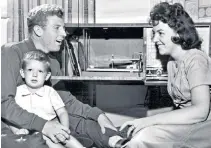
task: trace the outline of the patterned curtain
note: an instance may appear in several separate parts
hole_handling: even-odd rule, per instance
[[[26,20],[29,10],[36,6],[43,4],[56,4],[62,6],[64,9],[64,13],[65,13],[64,17],[65,23],[93,23],[93,19],[89,19],[94,16],[93,10],[94,11],[93,7],[94,9],[95,0],[7,0],[7,9],[9,21],[8,20],[7,35],[7,41],[10,42],[15,42],[23,40],[25,37],[26,39],[28,35],[27,24],[27,20]]]

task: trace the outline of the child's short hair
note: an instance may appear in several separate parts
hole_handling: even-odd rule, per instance
[[[27,61],[32,60],[40,61],[41,62],[45,65],[47,73],[48,72],[49,72],[51,71],[50,66],[50,59],[47,54],[40,50],[34,50],[32,51],[26,52],[23,57],[22,62],[22,69],[25,69],[26,67]]]

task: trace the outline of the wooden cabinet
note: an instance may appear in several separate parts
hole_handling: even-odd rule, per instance
[[[108,77],[138,77],[143,79],[150,78],[148,79],[166,80],[167,76],[166,68],[168,57],[159,55],[158,59],[158,54],[151,40],[151,33],[152,27],[146,23],[134,24],[74,24],[66,23],[65,26],[68,33],[68,42],[71,42],[75,51],[74,51],[80,64],[80,67],[82,70],[81,76],[85,76]],[[200,36],[203,40],[202,48],[207,54],[211,55],[211,39],[210,35],[211,29],[211,23],[197,23],[196,26]],[[71,76],[68,71],[69,71],[71,62],[67,62],[71,59],[70,58],[67,50],[63,50],[62,61],[62,65],[64,72],[64,76]],[[82,50],[83,54],[81,57],[80,50]]]
[[[115,73],[120,76],[122,75],[129,76],[139,77],[143,75],[145,69],[144,66],[145,58],[143,53],[145,48],[144,41],[144,28],[150,26],[147,24],[85,24],[87,25],[82,24],[76,25],[78,24],[66,24],[66,28],[69,35],[69,42],[74,42],[78,44],[75,46],[79,62],[81,56],[79,50],[83,49],[84,58],[82,59],[82,63],[83,67],[81,67],[83,71],[90,72],[94,74],[99,75],[96,73],[110,72]],[[73,41],[73,36],[77,37],[77,41]],[[65,67],[68,68],[67,64]]]

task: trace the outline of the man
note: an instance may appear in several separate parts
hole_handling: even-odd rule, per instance
[[[16,93],[16,87],[24,83],[19,73],[22,58],[24,53],[29,51],[38,49],[43,51],[46,53],[55,52],[59,51],[63,40],[66,35],[64,28],[63,11],[59,6],[46,4],[37,7],[31,10],[27,19],[29,38],[18,43],[2,45],[2,51],[1,55],[2,61],[2,73],[1,89],[2,125],[2,132],[4,136],[2,138],[2,145],[4,148],[9,147],[22,147],[26,148],[31,147],[47,147],[42,138],[42,133],[50,138],[54,143],[62,142],[64,138],[69,138],[70,130],[61,125],[59,122],[53,121],[47,121],[34,114],[28,112],[19,107],[15,102],[14,98]],[[85,134],[93,140],[98,147],[108,147],[108,137],[105,133],[107,128],[108,129],[116,130],[112,123],[101,110],[95,107],[93,108],[78,101],[71,93],[66,91],[63,83],[51,81],[52,85],[58,92],[65,104],[68,111],[71,131],[80,134]],[[19,127],[31,130],[39,131],[40,133],[36,135],[29,135],[22,137],[26,139],[18,143],[13,141],[21,137],[17,135],[13,135],[6,124],[9,123]],[[51,62],[51,69],[52,75],[61,75],[59,64],[55,57],[49,54]]]

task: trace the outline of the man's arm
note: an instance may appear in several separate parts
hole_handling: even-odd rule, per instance
[[[22,79],[19,73],[20,65],[24,52],[23,53],[24,49],[26,53],[26,46],[21,46],[19,50],[16,44],[16,47],[8,47],[2,46],[1,53],[1,67],[2,65],[1,77],[2,81],[1,82],[1,116],[2,121],[12,123],[17,126],[26,129],[39,131],[49,137],[56,143],[59,141],[53,136],[57,133],[61,133],[64,137],[68,138],[69,136],[69,129],[54,121],[47,121],[34,114],[28,112],[17,105],[14,98],[15,98],[16,90],[17,85],[21,83]]]
[[[109,128],[113,130],[117,130],[109,119],[104,113],[103,111],[96,107],[92,107],[79,101],[69,92],[66,89],[63,81],[59,81],[54,87],[56,89],[60,96],[63,100],[70,116],[70,120],[72,120],[72,118],[75,122],[71,122],[71,125],[76,127],[78,122],[79,122],[80,118],[77,117],[80,117],[93,120],[94,120],[99,123],[100,127],[101,127],[102,133],[105,133],[105,128]],[[74,120],[79,120],[77,121]],[[74,118],[75,117],[77,118]]]
[[[98,118],[100,114],[104,114],[104,112],[98,108],[96,107],[92,107],[89,105],[83,103],[76,99],[76,97],[71,94],[71,93],[66,90],[65,91],[57,89],[56,89],[59,94],[64,102],[68,111],[68,113],[72,115],[72,116],[83,117],[81,118],[91,119],[97,121]]]
[[[76,127],[78,123],[79,121],[80,123],[80,119],[79,117],[87,119],[96,120],[94,121],[98,122],[101,128],[103,133],[105,132],[105,128],[110,128],[114,130],[116,130],[112,123],[104,113],[103,111],[96,107],[92,107],[79,101],[69,92],[65,86],[65,85],[64,81],[60,80],[61,81],[56,80],[52,80],[51,82],[55,90],[57,90],[65,105],[70,118],[70,122],[74,120],[74,122],[71,122],[71,126],[74,127]],[[59,63],[57,60],[53,60],[52,58],[51,63],[52,75],[55,76],[62,76],[62,72],[61,72]]]
[[[11,47],[6,48],[5,46],[2,46],[1,53],[1,69],[2,67],[1,76],[1,116],[3,120],[14,124],[22,128],[33,130],[41,131],[43,127],[46,122],[47,121],[39,117],[34,114],[28,112],[17,105],[14,98],[16,93],[16,88],[18,84],[19,79],[21,83],[21,78],[19,72],[21,60],[22,56],[21,58],[19,53],[13,49],[10,49]]]
[[[93,120],[97,121],[98,118],[100,114],[104,113],[103,111],[96,107],[92,107],[86,104],[84,104],[75,98],[68,90],[65,85],[65,82],[61,80],[51,80],[52,85],[54,88],[58,93],[62,99],[67,109],[69,114],[73,114],[71,115],[74,116],[85,118],[89,118]],[[60,69],[60,66],[57,60],[53,59],[51,62],[52,76],[62,76],[62,73]]]

